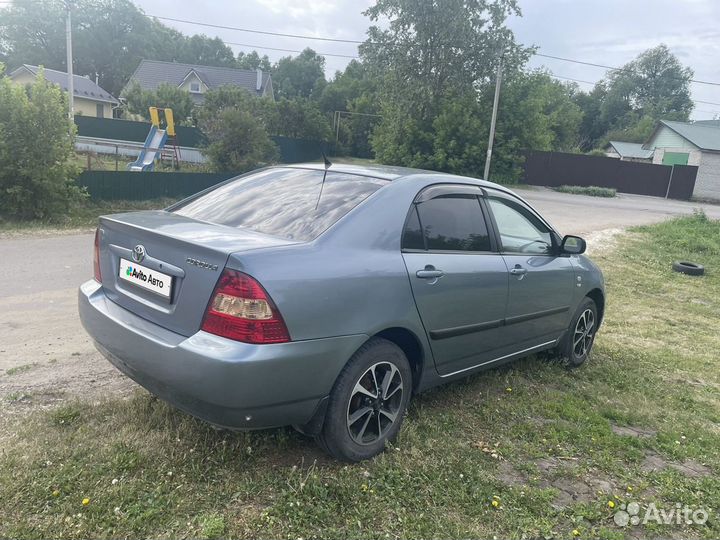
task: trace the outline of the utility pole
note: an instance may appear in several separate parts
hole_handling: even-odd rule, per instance
[[[66,20],[66,54],[67,52],[68,96],[69,109],[68,113],[70,121],[72,122],[74,118],[74,89],[73,66],[72,41],[71,18],[71,0],[66,0],[65,4],[67,13]]]
[[[502,80],[503,57],[501,54],[497,69],[496,82],[490,131],[484,171],[483,179],[488,180],[489,176],[493,145],[495,132],[497,112],[498,111],[499,97]]]

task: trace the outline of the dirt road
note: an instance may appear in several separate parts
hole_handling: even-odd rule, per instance
[[[11,405],[0,407],[7,414],[16,414],[30,406],[44,406],[73,397],[94,398],[128,392],[135,384],[122,376],[97,353],[81,326],[77,315],[76,300],[77,287],[92,275],[92,233],[62,235],[52,232],[45,234],[16,235],[0,239],[0,249],[3,261],[3,278],[0,282],[0,398]],[[610,199],[563,194],[547,190],[521,190],[521,194],[549,219],[561,232],[585,235],[588,239],[591,251],[600,247],[615,233],[628,226],[655,222],[691,212],[702,206],[710,217],[720,219],[720,207],[637,196],[623,195]]]

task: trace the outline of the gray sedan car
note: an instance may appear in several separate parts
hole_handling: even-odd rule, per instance
[[[605,297],[602,273],[583,253],[586,243],[576,236],[561,237],[548,222],[519,197],[502,186],[471,178],[403,168],[308,164],[265,168],[230,180],[162,210],[103,216],[95,235],[94,277],[79,289],[79,316],[101,353],[120,370],[153,393],[181,409],[212,424],[233,429],[254,429],[290,425],[315,438],[334,457],[355,462],[378,454],[397,434],[412,394],[539,351],[551,350],[575,367],[587,359],[603,315]]]

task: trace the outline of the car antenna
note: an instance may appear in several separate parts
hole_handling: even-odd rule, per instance
[[[317,209],[321,198],[328,169],[332,164],[323,150],[322,155],[324,163],[324,172],[320,190],[316,203],[315,211]]]

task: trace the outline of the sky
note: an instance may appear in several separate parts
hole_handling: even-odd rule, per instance
[[[684,65],[691,67],[698,81],[720,82],[720,0],[518,0],[523,17],[513,17],[507,22],[521,44],[538,46],[541,53],[610,66],[622,66],[648,48],[665,43]],[[362,13],[374,0],[205,0],[134,0],[147,14],[257,30],[362,41],[371,22]],[[273,61],[293,53],[269,50],[261,47],[300,50],[308,46],[321,53],[351,56],[358,54],[354,44],[261,35],[232,30],[205,28],[191,24],[162,21],[186,34],[202,33],[241,45],[231,45],[235,52],[256,50]],[[587,91],[606,74],[604,69],[534,56],[530,63],[530,68],[545,67],[557,76],[581,80],[579,87]],[[711,103],[696,103],[692,119],[720,118],[720,86],[692,83],[692,99]],[[345,67],[351,58],[326,56],[326,69],[328,77]]]

